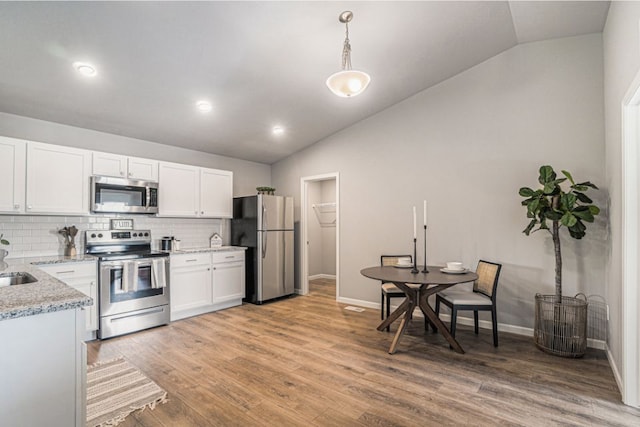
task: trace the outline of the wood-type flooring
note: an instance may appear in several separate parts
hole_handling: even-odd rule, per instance
[[[454,425],[491,426],[498,425],[546,426],[565,425],[588,426],[640,426],[640,411],[623,405],[613,374],[603,351],[590,349],[584,358],[575,360],[555,357],[537,350],[530,338],[500,332],[500,347],[493,348],[491,331],[481,329],[477,337],[469,327],[458,326],[457,337],[467,354],[458,354],[451,350],[442,336],[425,330],[422,319],[414,319],[393,356],[387,353],[398,322],[387,332],[378,332],[379,310],[367,309],[361,313],[345,310],[346,305],[335,302],[335,286],[332,281],[316,280],[311,283],[309,295],[295,297],[259,306],[250,304],[174,322],[169,325],[103,341],[88,343],[88,363],[123,356],[168,392],[168,403],[130,415],[120,426],[431,426]]]

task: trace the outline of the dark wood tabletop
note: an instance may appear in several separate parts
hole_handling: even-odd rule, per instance
[[[454,274],[441,272],[442,266],[428,266],[428,273],[411,273],[411,268],[400,268],[392,266],[377,266],[365,268],[361,270],[361,274],[366,277],[387,282],[394,282],[411,283],[431,285],[439,284],[446,285],[450,285],[474,281],[478,278],[477,274],[468,270],[464,273],[460,274]],[[418,266],[418,270],[422,270],[423,266]]]
[[[412,273],[410,268],[400,268],[392,266],[376,266],[362,269],[360,274],[369,278],[393,283],[406,294],[406,298],[395,311],[388,316],[377,328],[380,332],[385,329],[398,318],[403,317],[390,346],[389,353],[394,354],[400,339],[407,327],[415,308],[418,307],[429,321],[443,336],[449,343],[453,349],[460,353],[464,353],[463,349],[451,334],[449,330],[438,317],[430,306],[428,300],[429,296],[456,284],[474,281],[479,277],[475,272],[451,273],[442,272],[443,267],[437,266],[428,266],[428,273],[421,273],[422,266],[418,266],[419,273]],[[419,284],[424,286],[407,286],[410,284]]]

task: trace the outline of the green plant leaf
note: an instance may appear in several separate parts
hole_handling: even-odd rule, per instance
[[[584,193],[576,191],[574,193],[578,200],[583,203],[592,203],[593,201],[587,196]]]
[[[8,240],[4,239],[0,239],[0,244],[4,245],[8,245],[11,243]]]
[[[545,213],[545,217],[550,220],[553,221],[559,221],[562,217],[563,213],[552,210],[546,210]]]
[[[594,189],[598,189],[598,187],[594,184],[588,181],[584,182],[576,184],[576,185],[581,186],[583,186],[588,187]]]
[[[535,215],[539,209],[540,201],[539,199],[534,199],[528,204],[527,208],[528,212],[528,217],[533,218],[535,217]]]
[[[574,210],[573,213],[576,217],[587,222],[594,222],[594,217],[588,209],[587,207],[583,207],[587,209],[585,210]]]
[[[547,165],[545,165],[539,168],[539,183],[544,185],[556,179],[556,174],[551,166]]]
[[[599,214],[600,213],[600,209],[596,206],[595,205],[591,205],[587,207],[589,208],[589,210],[594,216]]]
[[[572,176],[568,171],[564,170],[561,171],[571,183],[573,186],[575,183],[573,179]]]
[[[534,218],[527,226],[522,232],[528,236],[529,236],[531,231],[535,226],[537,222],[536,218],[535,220]]]
[[[578,219],[570,212],[566,212],[562,217],[560,221],[562,225],[566,226],[567,227],[572,227],[577,223]]]
[[[564,210],[572,210],[576,202],[577,198],[574,194],[570,193],[566,193],[561,195],[561,205]]]
[[[519,195],[523,197],[530,197],[534,196],[535,192],[535,191],[528,187],[521,187],[519,191]]]

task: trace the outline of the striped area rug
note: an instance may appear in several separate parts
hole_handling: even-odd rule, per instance
[[[156,404],[167,402],[167,393],[130,363],[121,357],[110,361],[99,362],[88,367],[87,372],[87,427],[98,427],[115,426],[124,420],[126,416],[138,409],[155,408]]]

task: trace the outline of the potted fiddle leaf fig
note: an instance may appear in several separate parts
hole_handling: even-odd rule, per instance
[[[520,188],[519,193],[525,199],[520,203],[527,208],[527,217],[531,221],[523,231],[528,237],[532,232],[543,231],[550,233],[554,245],[555,259],[555,295],[536,294],[534,337],[535,345],[545,352],[566,357],[580,357],[584,355],[587,341],[586,336],[587,302],[581,298],[562,296],[562,262],[560,232],[561,228],[566,228],[572,238],[581,239],[586,235],[586,223],[593,223],[600,210],[585,193],[590,189],[598,189],[597,186],[588,181],[576,183],[569,172],[562,170],[563,177],[559,178],[551,166],[545,165],[540,167],[538,181],[541,188],[535,189],[527,187]]]

